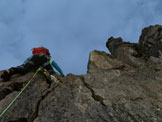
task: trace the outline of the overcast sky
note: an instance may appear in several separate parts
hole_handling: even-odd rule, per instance
[[[90,51],[95,50],[105,51],[108,52],[105,44],[107,40],[110,36],[118,37],[118,36],[122,37],[125,41],[138,42],[141,31],[144,27],[148,27],[149,25],[162,24],[162,0],[0,0],[0,52],[1,56],[0,65],[0,70],[9,68],[13,66],[17,66],[23,63],[25,59],[31,55],[31,48],[39,46],[43,46],[47,47],[50,51],[53,58],[58,64],[61,68],[65,74],[71,73],[76,74],[85,74],[87,71],[87,67],[89,55]]]

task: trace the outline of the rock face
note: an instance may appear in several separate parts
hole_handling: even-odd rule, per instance
[[[113,56],[119,60],[127,64],[131,65],[135,67],[138,67],[139,65],[143,65],[144,61],[142,58],[138,58],[142,56],[142,55],[139,48],[138,44],[126,42],[123,42],[121,37],[117,38],[110,37],[107,42],[106,45],[110,51],[112,55]]]
[[[132,66],[137,67],[141,66],[145,64],[146,60],[150,59],[151,57],[158,58],[161,56],[162,46],[162,26],[158,25],[154,25],[156,26],[151,26],[142,30],[142,33],[140,37],[139,43],[137,43],[123,42],[121,37],[117,38],[111,37],[109,38],[106,44],[107,47],[110,51],[113,56],[119,60],[123,62]]]
[[[148,56],[150,56],[159,57],[160,55],[161,50],[162,52],[162,26],[158,25],[154,25],[156,26],[151,26],[147,28],[143,29],[142,34],[140,37],[139,43],[140,45],[141,50],[142,48],[143,53],[144,53]]]
[[[108,54],[102,51],[92,51],[89,56],[88,69],[87,74],[83,75],[78,75],[68,74],[66,77],[53,81],[51,85],[46,82],[44,76],[40,73],[36,76],[30,85],[2,118],[0,118],[0,122],[162,122],[162,59],[160,53],[159,53],[158,57],[152,53],[148,52],[142,43],[147,41],[146,37],[149,37],[148,33],[142,32],[139,45],[127,42],[123,42],[121,38],[116,39],[112,37],[107,41],[107,46],[112,54]],[[22,88],[31,78],[34,73],[30,72],[27,74],[22,76],[18,75],[13,76],[10,82],[0,82],[0,112],[9,104]],[[152,28],[159,28],[159,26],[155,26],[144,29],[146,32],[150,32]],[[162,49],[157,47],[156,51],[160,51]],[[155,29],[153,33],[157,33]],[[153,39],[152,41],[158,41]],[[2,71],[0,73],[1,76]]]

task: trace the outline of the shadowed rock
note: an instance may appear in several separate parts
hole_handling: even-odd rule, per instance
[[[143,29],[142,32],[141,37],[140,35],[140,39],[139,41],[140,47],[143,53],[147,55],[148,57],[152,56],[157,58],[159,57],[162,50],[162,26],[158,25],[154,25],[156,26],[151,26]]]
[[[150,60],[151,57],[156,58],[160,58],[162,49],[162,26],[158,25],[154,25],[156,26],[151,26],[143,29],[140,38],[139,43],[137,43],[123,42],[122,38],[120,37],[118,38],[110,37],[107,41],[106,45],[109,50],[114,57],[123,62],[134,67],[137,67],[142,66],[145,64],[146,60]]]
[[[138,44],[135,43],[123,42],[121,37],[118,38],[110,37],[107,42],[106,45],[110,51],[113,56],[124,63],[125,63],[132,66],[137,67],[141,65],[143,65],[144,61],[141,57],[142,57],[142,55],[139,48]]]

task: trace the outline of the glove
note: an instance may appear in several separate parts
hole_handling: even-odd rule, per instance
[[[61,76],[64,77],[66,76],[62,73]]]
[[[56,83],[59,83],[59,81],[54,75],[50,75],[51,80]]]

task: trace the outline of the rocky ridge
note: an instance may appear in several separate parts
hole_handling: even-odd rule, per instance
[[[77,75],[69,74],[65,77],[53,82],[50,84],[46,83],[44,76],[40,73],[36,76],[34,80],[4,116],[0,120],[2,122],[162,122],[162,59],[161,55],[162,45],[162,26],[156,25],[143,29],[143,30],[138,43],[123,42],[121,37],[118,38],[110,37],[106,44],[111,53],[111,54],[101,51],[91,51],[89,58],[87,74],[83,75]],[[22,88],[31,78],[34,73],[30,72],[23,76],[17,75],[13,76],[10,82],[0,82],[0,110],[1,112],[18,93]],[[2,71],[0,73],[1,76]]]

